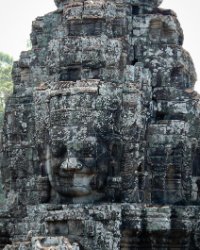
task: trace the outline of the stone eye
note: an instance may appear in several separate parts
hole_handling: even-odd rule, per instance
[[[90,157],[92,156],[94,152],[94,148],[90,147],[86,147],[88,148],[84,148],[82,152],[82,156],[85,158]]]
[[[54,145],[52,151],[53,156],[57,158],[62,158],[66,155],[67,151],[67,147],[65,145],[61,144],[62,145]]]

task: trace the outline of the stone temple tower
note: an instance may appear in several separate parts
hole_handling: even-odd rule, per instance
[[[199,130],[200,117],[199,96],[193,89],[196,79],[195,69],[189,54],[182,48],[183,33],[174,11],[160,9],[161,0],[55,0],[57,10],[33,21],[31,34],[32,50],[21,53],[19,61],[15,62],[13,68],[14,91],[7,103],[5,114],[1,150],[1,171],[4,190],[7,198],[5,206],[0,210],[0,249],[50,249],[86,250],[183,249],[200,249],[199,233],[200,229],[200,149]]]

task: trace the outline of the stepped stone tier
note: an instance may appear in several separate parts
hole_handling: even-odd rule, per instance
[[[7,102],[3,129],[1,159],[1,170],[3,186],[7,199],[0,211],[0,249],[21,249],[113,250],[156,249],[162,250],[175,249],[200,249],[200,117],[199,96],[193,89],[196,79],[196,74],[190,55],[182,48],[183,33],[175,13],[170,10],[160,9],[161,0],[55,0],[57,10],[33,21],[31,34],[32,50],[21,53],[20,60],[14,63],[13,72],[14,92]]]

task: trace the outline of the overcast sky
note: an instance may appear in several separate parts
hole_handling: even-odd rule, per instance
[[[31,30],[31,24],[33,20],[37,17],[54,10],[56,8],[53,0],[0,0],[0,30],[1,34],[0,43],[0,51],[8,53],[18,60],[19,55],[22,50],[26,49],[26,44],[30,34]],[[173,9],[178,15],[179,20],[184,31],[185,39],[184,43],[184,47],[189,51],[194,61],[196,68],[199,80],[199,84],[197,84],[197,88],[200,93],[200,28],[199,29],[200,17],[199,11],[200,9],[200,0],[163,0],[161,7]]]

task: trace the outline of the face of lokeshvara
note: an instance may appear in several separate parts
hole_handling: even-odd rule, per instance
[[[122,148],[122,141],[116,125],[118,105],[111,91],[112,98],[108,98],[107,93],[98,97],[98,101],[95,97],[84,108],[84,101],[91,100],[87,93],[79,104],[80,95],[68,96],[64,96],[59,99],[52,98],[50,102],[50,110],[49,143],[47,149],[47,170],[52,189],[60,198],[63,202],[82,203],[90,203],[96,201],[101,201],[108,200],[108,191],[112,189],[108,186],[112,179],[120,175],[120,160]],[[99,99],[103,105],[97,107]],[[88,106],[93,106],[96,108],[88,108]],[[73,97],[73,101],[69,98]],[[90,105],[93,101],[94,105]]]
[[[119,162],[121,146],[118,140],[112,135],[108,135],[104,136],[100,133],[92,134],[89,133],[90,128],[84,127],[83,128],[77,127],[73,127],[70,132],[71,134],[70,139],[66,140],[52,140],[52,141],[49,147],[50,162],[49,160],[48,173],[51,185],[55,191],[64,202],[83,203],[88,203],[106,199],[108,186],[108,180],[117,175],[118,175],[120,162]]]

